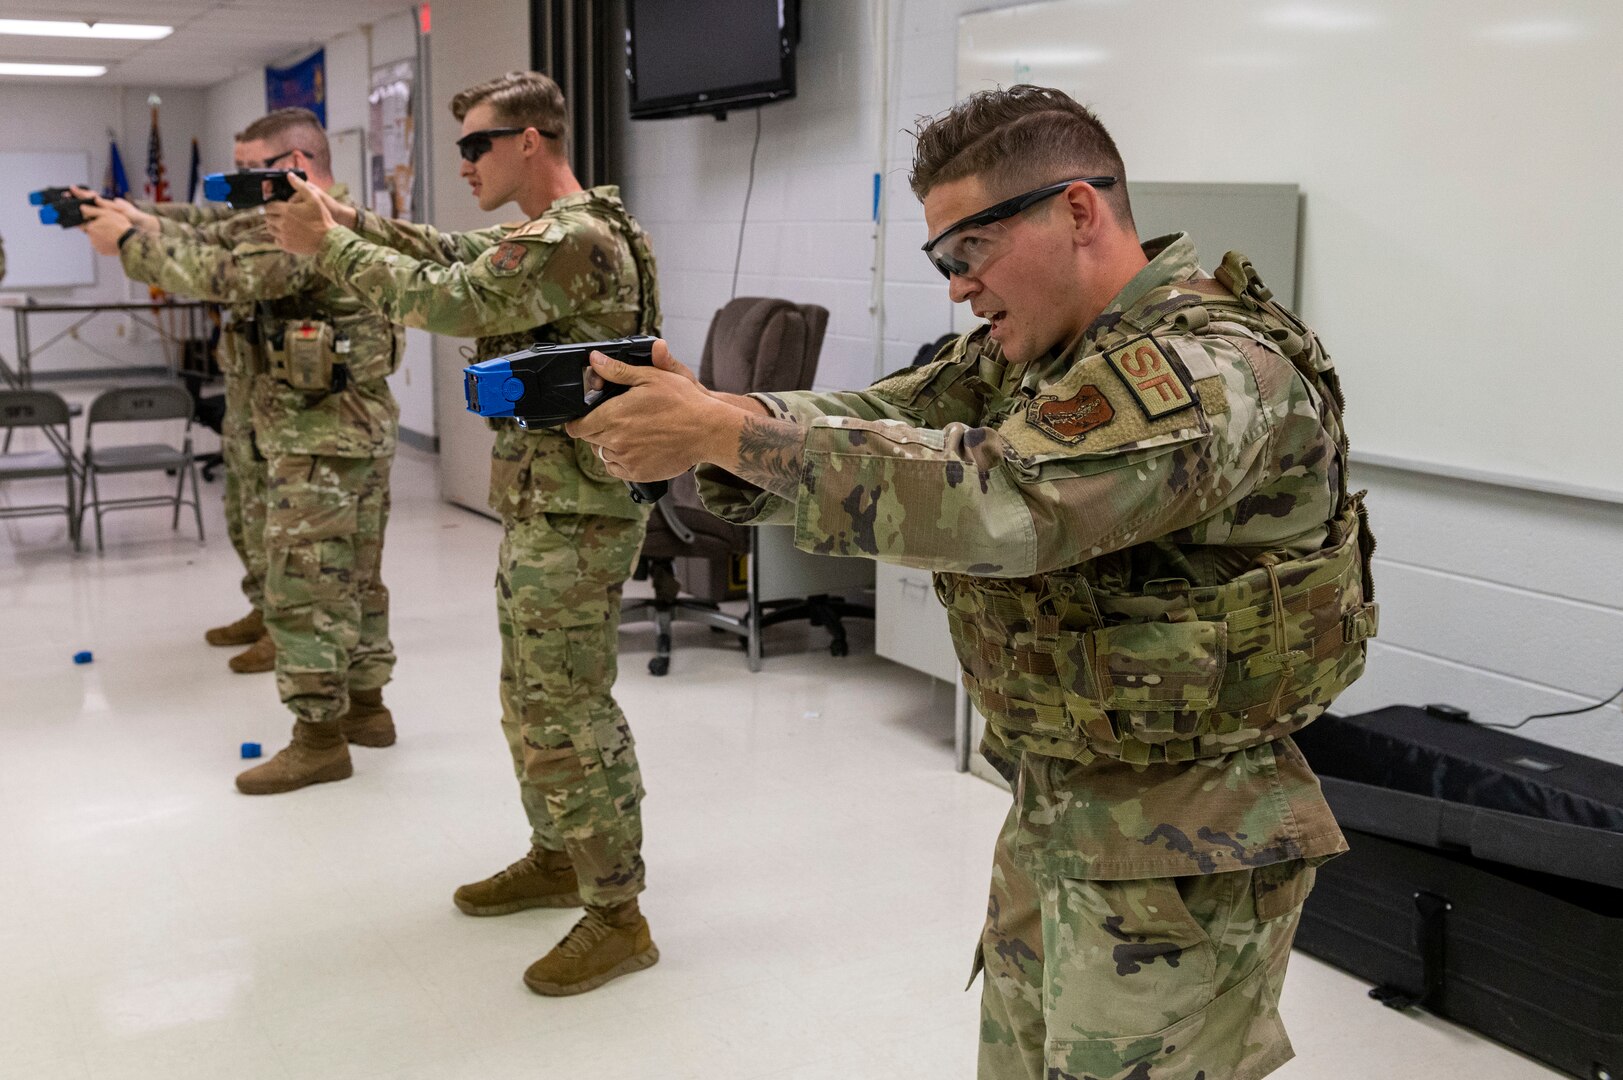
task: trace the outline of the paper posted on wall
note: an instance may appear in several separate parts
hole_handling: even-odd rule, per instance
[[[374,68],[371,75],[369,135],[370,208],[379,215],[412,221],[418,220],[414,199],[415,179],[415,105],[416,61],[405,60]]]

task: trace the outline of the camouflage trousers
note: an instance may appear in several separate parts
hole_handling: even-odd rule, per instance
[[[976,964],[984,966],[979,1079],[984,1080],[1254,1080],[1276,1070],[1294,1055],[1276,1009],[1292,942],[1314,871],[1303,862],[1201,876],[1114,881],[1071,879],[1033,872],[1013,854],[1017,809],[1012,811],[997,844],[988,911]]]
[[[241,589],[253,608],[262,611],[266,564],[264,537],[266,502],[266,462],[255,449],[251,430],[235,430],[229,417],[222,438],[221,450],[225,468],[224,504],[227,529],[230,541],[244,567]]]
[[[279,696],[300,721],[331,722],[347,711],[349,691],[379,689],[388,682],[396,659],[389,636],[389,595],[379,573],[390,504],[389,473],[392,457],[356,458],[288,454],[269,457],[265,545],[268,555],[264,617],[276,649],[276,673]]]
[[[645,531],[645,520],[592,515],[540,513],[506,522],[495,583],[502,645],[501,683],[502,722],[535,846],[569,854],[586,904],[607,907],[633,898],[645,887],[640,806],[644,792],[630,727],[610,692],[617,674],[617,637],[623,581],[631,574]]]

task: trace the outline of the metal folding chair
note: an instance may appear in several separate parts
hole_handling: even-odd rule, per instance
[[[77,552],[80,548],[79,515],[75,483],[77,465],[72,454],[70,406],[63,398],[53,392],[30,390],[2,390],[0,394],[0,427],[5,429],[5,444],[8,451],[12,433],[17,429],[40,428],[52,445],[50,450],[0,454],[0,482],[63,476],[66,486],[66,504],[35,504],[23,506],[0,506],[0,517],[42,516],[63,513],[67,517],[69,537]]]
[[[81,518],[87,508],[95,511],[97,551],[103,551],[102,515],[109,510],[173,505],[172,529],[177,529],[181,509],[185,504],[193,507],[200,543],[204,540],[198,479],[191,436],[193,404],[184,388],[169,383],[149,386],[112,389],[100,394],[89,406],[83,462],[84,480],[79,510]],[[178,448],[166,443],[150,443],[97,449],[94,444],[94,432],[97,424],[177,420],[185,420],[182,446]],[[104,500],[99,495],[98,474],[170,471],[179,477],[174,496],[147,495]],[[187,500],[183,493],[188,475],[192,481],[193,497]]]

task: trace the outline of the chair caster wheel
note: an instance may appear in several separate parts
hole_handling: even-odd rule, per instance
[[[669,672],[670,657],[656,656],[649,661],[648,668],[650,675],[655,676],[664,676]]]
[[[829,649],[830,655],[834,657],[843,657],[847,656],[849,651],[847,642],[844,640],[836,640],[830,643]]]

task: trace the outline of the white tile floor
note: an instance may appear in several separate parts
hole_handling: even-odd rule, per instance
[[[532,912],[486,921],[459,915],[449,893],[521,855],[527,839],[495,714],[496,643],[490,587],[497,526],[436,500],[432,458],[401,453],[386,564],[400,665],[388,695],[403,735],[395,749],[358,751],[354,779],[276,798],[244,799],[230,785],[244,740],[280,747],[288,725],[269,675],[233,676],[200,631],[243,613],[215,486],[206,486],[208,545],[170,533],[161,511],[108,517],[108,553],[73,556],[58,522],[0,523],[0,1078],[25,1080],[507,1080],[511,1078],[890,1080],[973,1076],[977,997],[962,990],[983,907],[990,848],[1008,796],[951,770],[947,689],[873,656],[867,631],[853,634],[854,655],[834,662],[810,635],[785,628],[760,675],[703,629],[685,628],[669,678],[648,677],[649,627],[627,628],[618,695],[636,730],[647,786],[648,912],[663,958],[659,966],[577,999],[539,1000],[518,976],[570,926],[574,913]],[[1395,1014],[1365,999],[1365,985],[1298,954],[1283,1005],[1300,1056],[1279,1077],[1522,1080],[1552,1073],[1440,1020]],[[91,666],[70,662],[78,649],[94,650]]]

